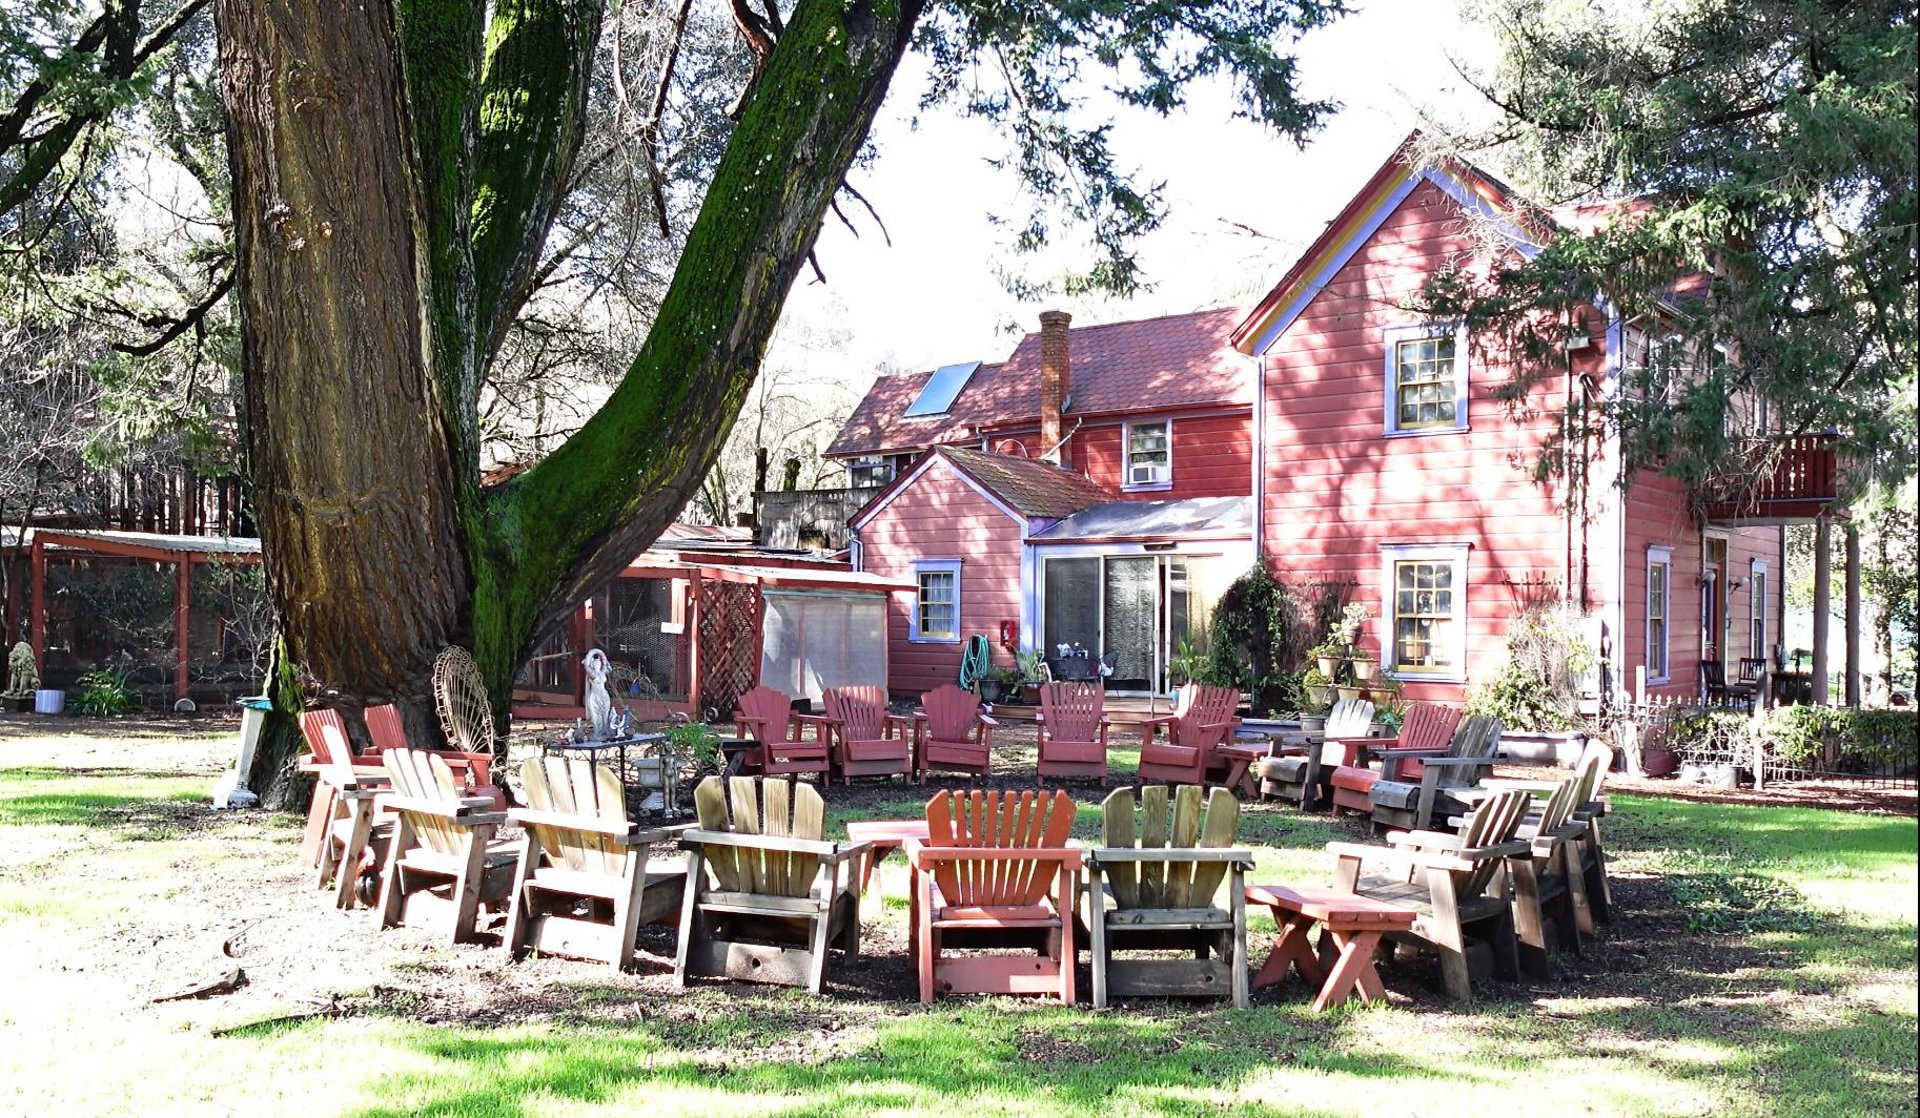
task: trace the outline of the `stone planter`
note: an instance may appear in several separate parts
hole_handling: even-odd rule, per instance
[[[979,686],[980,699],[984,702],[991,703],[1000,701],[1002,694],[1002,682],[996,679],[988,678],[980,681]]]
[[[1299,719],[1301,732],[1319,732],[1324,731],[1326,719],[1324,715],[1303,715]]]
[[[22,695],[0,695],[0,708],[10,712],[19,713],[27,712],[33,709],[34,696],[30,693]]]

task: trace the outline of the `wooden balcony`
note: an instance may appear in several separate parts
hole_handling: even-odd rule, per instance
[[[1746,440],[1734,463],[1705,485],[1700,498],[1701,511],[1708,523],[1730,526],[1775,525],[1813,521],[1838,498],[1837,435],[1824,434]]]

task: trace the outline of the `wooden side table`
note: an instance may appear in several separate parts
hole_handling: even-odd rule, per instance
[[[1356,994],[1365,1003],[1384,1000],[1386,994],[1374,964],[1373,955],[1384,933],[1409,929],[1418,915],[1414,910],[1328,888],[1267,886],[1247,886],[1245,903],[1270,908],[1281,932],[1273,950],[1255,975],[1251,985],[1257,989],[1282,982],[1290,968],[1297,968],[1306,982],[1321,985],[1311,1008],[1320,1012]],[[1330,968],[1308,943],[1308,933],[1316,923],[1321,924],[1320,954],[1334,957]]]
[[[909,838],[924,844],[929,841],[929,827],[924,819],[914,820],[890,820],[851,822],[847,824],[848,842],[866,844],[869,848],[861,860],[859,881],[861,892],[865,891],[875,866],[891,852],[901,848]]]

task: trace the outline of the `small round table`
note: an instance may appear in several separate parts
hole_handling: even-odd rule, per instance
[[[1273,949],[1250,983],[1256,990],[1283,981],[1290,967],[1297,968],[1305,982],[1321,985],[1311,1008],[1320,1012],[1355,995],[1367,1003],[1384,1000],[1386,992],[1373,963],[1374,952],[1385,933],[1409,929],[1419,914],[1411,909],[1325,887],[1248,886],[1243,894],[1247,905],[1269,907],[1281,931]],[[1323,925],[1318,956],[1308,942],[1308,933],[1316,923]]]

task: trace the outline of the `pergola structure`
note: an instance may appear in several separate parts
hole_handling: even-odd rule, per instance
[[[171,565],[174,569],[174,662],[172,686],[175,701],[188,698],[190,679],[190,623],[192,573],[196,566],[218,561],[252,563],[260,561],[260,544],[256,538],[164,534],[90,529],[0,528],[0,553],[11,559],[26,554],[28,578],[24,589],[9,582],[6,609],[8,632],[18,632],[17,613],[25,605],[29,643],[44,671],[47,640],[47,567],[49,562],[101,559],[126,559]]]

